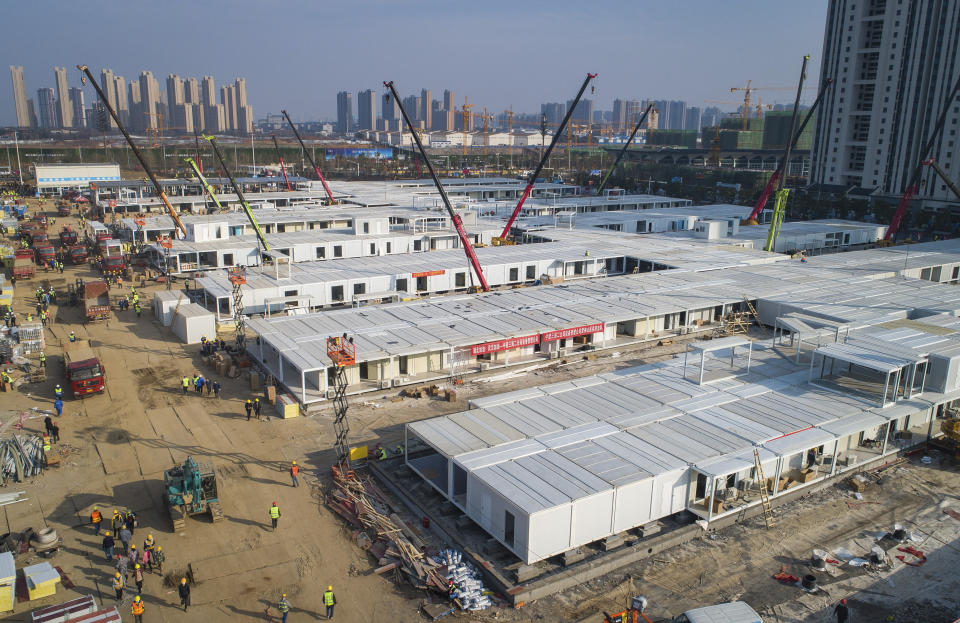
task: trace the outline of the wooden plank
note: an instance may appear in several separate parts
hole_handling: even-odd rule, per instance
[[[146,411],[146,415],[160,442],[159,446],[168,448],[174,464],[180,464],[189,456],[196,441],[192,433],[188,430],[172,407],[162,407]]]

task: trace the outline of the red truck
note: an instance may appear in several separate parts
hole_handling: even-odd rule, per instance
[[[59,234],[60,243],[62,247],[68,247],[76,244],[78,240],[77,232],[73,230],[68,226],[63,228]]]
[[[82,299],[84,314],[88,321],[100,320],[109,318],[111,309],[110,305],[109,288],[105,281],[91,281],[87,282],[80,282],[80,295]]]
[[[65,366],[65,376],[73,391],[74,397],[82,398],[93,393],[103,393],[105,389],[104,367],[99,360],[96,354],[85,339],[75,342],[67,342],[64,346],[63,351]]]
[[[109,275],[114,276],[118,276],[122,275],[126,268],[123,256],[118,255],[103,257],[102,264],[102,272],[105,276]]]
[[[48,243],[42,243],[40,244],[34,245],[36,256],[37,265],[46,267],[49,266],[50,261],[54,260],[56,256],[54,247]]]
[[[83,264],[88,260],[88,251],[85,245],[79,244],[75,244],[71,246],[70,245],[68,253],[70,261],[75,265]]]
[[[70,216],[72,206],[69,200],[61,199],[58,203],[57,210],[58,208],[58,216],[63,217]]]
[[[35,275],[36,267],[34,260],[34,252],[30,249],[16,249],[15,254],[13,272],[13,277],[18,280],[23,279],[29,279]]]

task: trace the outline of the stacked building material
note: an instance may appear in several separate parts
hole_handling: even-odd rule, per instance
[[[463,610],[472,611],[487,609],[492,603],[490,597],[486,595],[480,573],[472,564],[464,560],[462,552],[454,549],[445,549],[433,557],[438,564],[447,568],[445,579],[453,581],[457,591],[456,598]]]
[[[23,349],[23,354],[28,354],[36,352],[42,352],[45,346],[43,326],[41,322],[29,322],[19,326],[18,336],[20,344]]]
[[[11,479],[17,482],[22,482],[25,478],[38,475],[42,472],[44,464],[44,456],[42,438],[38,435],[11,435],[11,436],[0,439],[0,482],[4,484]]]

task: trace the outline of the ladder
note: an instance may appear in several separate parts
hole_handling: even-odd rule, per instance
[[[754,448],[754,454],[756,475],[758,479],[758,483],[763,514],[766,526],[768,529],[774,526],[775,523],[765,478],[763,472],[758,449]]]
[[[742,295],[743,300],[745,303],[749,312],[753,319],[760,328],[764,328],[761,322],[758,314],[756,310],[746,295]]]

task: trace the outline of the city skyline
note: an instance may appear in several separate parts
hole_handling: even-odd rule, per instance
[[[177,0],[136,12],[117,11],[109,38],[76,38],[76,33],[102,28],[97,16],[122,5],[106,0],[92,2],[99,9],[41,1],[8,6],[11,23],[29,24],[43,19],[46,4],[59,18],[44,24],[44,46],[36,46],[23,28],[9,34],[0,45],[8,64],[25,67],[27,94],[52,84],[47,77],[54,67],[67,67],[70,86],[79,86],[75,64],[83,62],[93,68],[112,67],[118,75],[135,76],[148,67],[160,81],[168,75],[213,75],[221,85],[240,75],[247,76],[250,103],[261,117],[286,108],[295,120],[335,119],[336,92],[382,91],[382,80],[394,80],[402,97],[420,94],[422,88],[451,90],[492,111],[538,112],[541,102],[569,100],[587,71],[599,73],[594,96],[599,109],[610,110],[614,98],[637,99],[648,97],[682,100],[701,107],[706,99],[729,99],[729,88],[753,80],[754,84],[783,87],[795,83],[796,67],[803,54],[819,55],[822,45],[825,2],[784,5],[771,12],[760,2],[713,3],[693,0],[680,12],[669,6],[614,1],[605,11],[572,3],[495,3],[481,12],[429,1],[409,7],[381,0],[361,0],[348,11],[328,11],[316,4],[292,0],[271,20],[247,19],[264,7],[242,0],[231,4],[226,16],[217,3],[194,5]],[[305,62],[278,61],[258,50],[232,46],[230,55],[212,53],[223,41],[212,42],[209,25],[226,19],[232,42],[247,36],[284,41],[285,59],[311,58]],[[0,125],[15,125],[16,114],[9,80],[0,81]],[[586,31],[597,33],[587,53],[581,46],[556,46],[558,35]],[[431,37],[403,37],[402,53],[394,53],[395,38],[430,23]],[[318,54],[310,44],[317,23],[324,23],[324,45]],[[170,47],[163,36],[146,35],[173,31],[191,45]],[[483,37],[463,37],[463,26],[469,22],[471,31],[495,36],[496,46]],[[373,23],[353,19],[357,13],[377,16]],[[789,92],[781,92],[769,101],[790,100]],[[808,78],[816,82],[817,61]],[[749,40],[750,45],[729,43]]]

